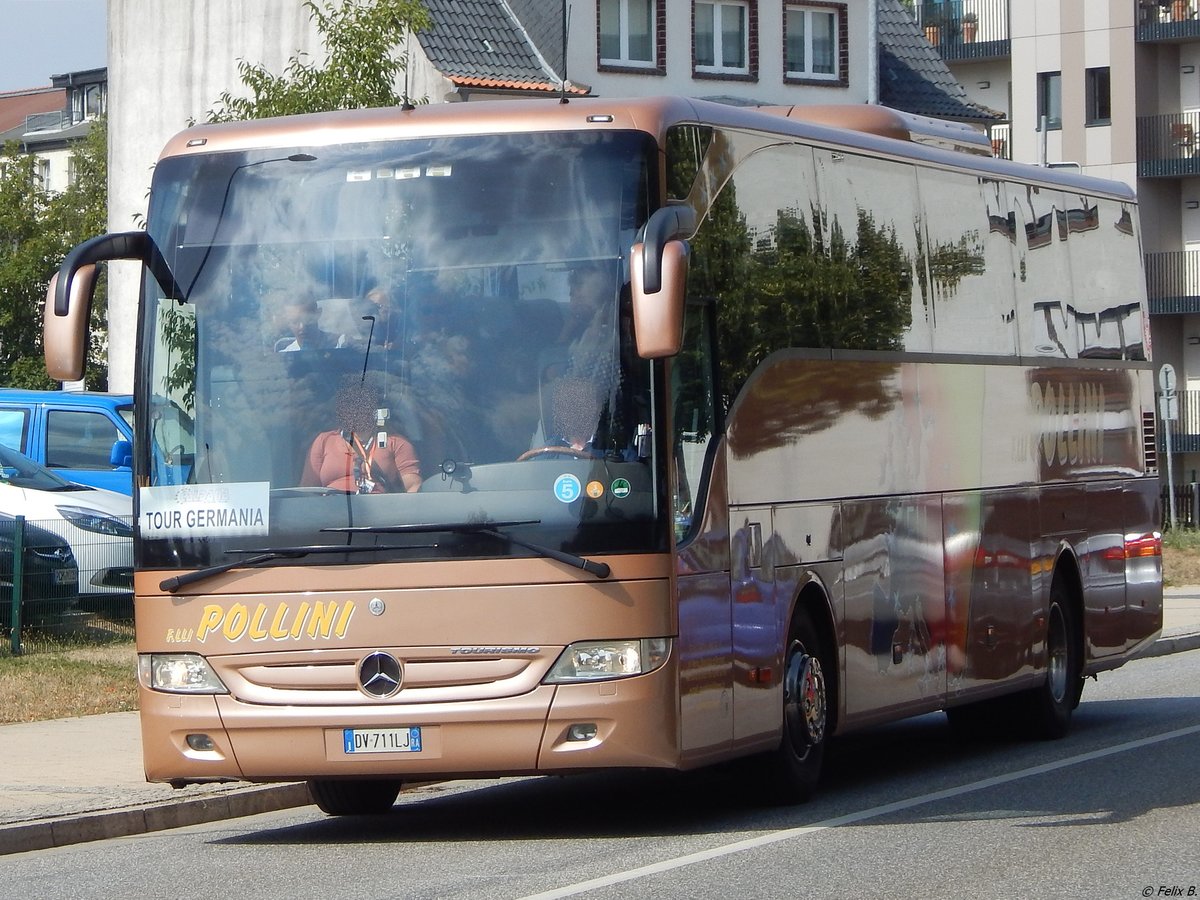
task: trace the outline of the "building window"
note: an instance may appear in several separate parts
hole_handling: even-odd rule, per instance
[[[598,0],[599,62],[602,67],[633,67],[642,69],[655,67],[657,60],[657,49],[663,25],[658,16],[658,3],[653,0]]]
[[[1086,69],[1086,125],[1107,125],[1111,123],[1110,86],[1110,71],[1108,67]]]
[[[721,75],[748,76],[753,75],[751,63],[752,41],[752,10],[749,3],[718,0],[718,2],[697,2],[694,6],[694,62],[696,72]]]
[[[51,171],[50,160],[43,158],[39,158],[36,165],[37,171],[37,176],[40,182],[40,186],[43,190],[48,189],[51,175]]]
[[[847,32],[847,13],[845,4],[814,3],[802,5],[789,5],[784,8],[784,35],[785,81],[798,82],[818,81],[847,83],[847,55],[845,43]]]
[[[78,179],[78,165],[74,155],[70,155],[67,161],[67,183],[68,187],[74,186]]]
[[[1039,127],[1044,118],[1048,129],[1061,129],[1062,125],[1061,94],[1061,72],[1038,73],[1038,117]]]

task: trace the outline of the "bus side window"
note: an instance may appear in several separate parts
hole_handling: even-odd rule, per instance
[[[692,301],[686,306],[682,349],[673,361],[672,384],[673,411],[675,427],[673,505],[676,538],[681,540],[691,531],[699,508],[703,503],[702,489],[705,466],[710,444],[715,437],[718,419],[715,406],[712,301]]]

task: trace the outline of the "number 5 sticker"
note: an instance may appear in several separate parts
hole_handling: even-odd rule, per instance
[[[558,477],[554,484],[554,492],[555,496],[560,502],[569,503],[575,500],[580,496],[582,487],[579,478],[572,474],[563,474]]]

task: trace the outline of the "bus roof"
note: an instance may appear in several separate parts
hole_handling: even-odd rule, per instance
[[[426,137],[589,129],[643,130],[662,142],[668,127],[692,122],[772,133],[822,145],[908,159],[931,165],[976,172],[982,175],[1092,194],[1103,194],[1133,203],[1136,194],[1126,184],[1060,170],[991,158],[988,137],[968,125],[918,116],[881,106],[839,105],[742,107],[686,97],[667,96],[623,99],[608,98],[509,100],[350,110],[195,126],[172,137],[159,159],[215,151],[315,146]]]

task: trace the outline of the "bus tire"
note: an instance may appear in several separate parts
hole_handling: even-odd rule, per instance
[[[1083,685],[1081,629],[1069,589],[1063,579],[1056,577],[1052,584],[1046,627],[1047,672],[1045,681],[1041,686],[1019,696],[1032,737],[1044,739],[1060,739],[1069,732],[1072,714],[1079,701]]]
[[[403,782],[397,780],[337,780],[316,779],[307,781],[308,791],[314,803],[326,814],[335,816],[354,815],[374,815],[386,813],[393,807]]]
[[[829,712],[829,692],[825,674],[830,658],[807,611],[799,608],[794,615],[784,662],[782,735],[778,748],[769,755],[770,798],[776,803],[787,804],[806,802],[814,794],[819,780],[828,736]]]

